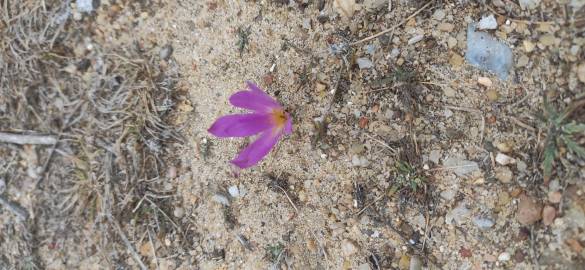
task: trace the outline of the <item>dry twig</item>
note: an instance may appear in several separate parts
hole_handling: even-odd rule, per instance
[[[52,145],[56,144],[57,140],[54,136],[46,135],[31,135],[11,133],[4,132],[0,132],[0,142],[17,144],[22,145],[30,144],[41,145]]]

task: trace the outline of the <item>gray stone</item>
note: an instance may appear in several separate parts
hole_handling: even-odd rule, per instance
[[[368,69],[373,67],[374,66],[372,61],[366,58],[358,58],[357,60],[356,58],[356,63],[357,63],[360,69]]]

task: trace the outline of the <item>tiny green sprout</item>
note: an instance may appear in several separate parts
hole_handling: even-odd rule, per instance
[[[549,182],[552,175],[553,163],[558,153],[558,147],[561,143],[565,145],[569,151],[582,158],[585,158],[585,149],[574,140],[574,136],[581,134],[585,134],[585,124],[572,121],[568,121],[570,115],[579,107],[585,105],[585,99],[576,101],[569,105],[562,111],[556,111],[548,101],[545,94],[544,101],[544,108],[547,114],[545,121],[547,130],[547,135],[544,148],[543,158],[543,178],[545,183]]]
[[[424,185],[425,180],[424,176],[418,174],[416,169],[410,164],[406,162],[402,161],[397,161],[395,165],[396,173],[395,180],[396,178],[396,183],[399,187],[399,189],[407,188],[414,192],[416,192],[418,188]]]

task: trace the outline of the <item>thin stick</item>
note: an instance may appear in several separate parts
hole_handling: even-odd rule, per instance
[[[371,40],[383,35],[394,30],[402,25],[412,18],[416,16],[425,9],[433,3],[433,1],[429,1],[429,2],[415,12],[411,15],[397,24],[391,27],[371,36],[365,38],[361,40],[351,43],[350,42],[350,46],[352,46]]]
[[[52,145],[56,144],[57,140],[54,136],[46,135],[28,135],[12,133],[0,132],[0,142],[17,144],[22,145],[30,144],[41,145]]]
[[[29,215],[27,210],[21,206],[8,200],[2,195],[0,195],[0,204],[17,216],[19,218],[24,221],[28,219]]]
[[[431,169],[428,171],[438,171],[454,169],[463,168],[478,166],[475,164],[466,164],[468,165],[451,166],[445,167],[440,167]]]
[[[513,116],[508,117],[517,125],[533,133],[536,133],[536,130],[532,127],[524,123],[518,119]]]
[[[148,269],[144,263],[142,261],[140,256],[136,251],[134,247],[130,241],[128,239],[122,230],[117,222],[112,217],[108,212],[107,217],[108,221],[111,223],[119,237],[120,237],[130,252],[133,258],[138,264],[141,269],[144,270]]]
[[[362,208],[362,209],[354,215],[358,216],[361,215],[366,209],[374,204],[384,197],[387,194],[383,194],[379,196],[376,199],[370,203]]]
[[[274,185],[278,188],[284,193],[287,198],[289,202],[295,210],[297,214],[298,215],[299,215],[299,211],[298,209],[289,196],[285,190],[281,187],[277,185]]]
[[[384,142],[380,140],[373,137],[366,133],[364,133],[365,136],[384,146],[390,150],[393,154],[396,154],[397,152],[396,150]]]
[[[480,113],[482,112],[476,109],[464,107],[460,107],[448,105],[444,105],[444,107],[450,109],[455,110],[468,112],[473,113]]]

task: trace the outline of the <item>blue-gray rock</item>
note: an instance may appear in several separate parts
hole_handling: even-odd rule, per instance
[[[470,64],[483,70],[491,72],[495,74],[502,80],[506,80],[513,65],[513,54],[511,49],[505,44],[497,40],[497,39],[486,33],[475,31],[475,24],[470,24],[467,31],[467,46],[466,59]]]

